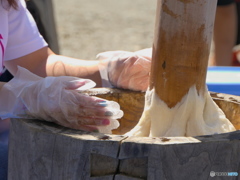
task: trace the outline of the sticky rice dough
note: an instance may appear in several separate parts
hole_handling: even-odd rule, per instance
[[[168,137],[175,136],[191,136],[206,135],[222,133],[228,132],[235,131],[234,127],[231,123],[226,117],[223,112],[212,99],[209,93],[206,88],[204,95],[198,95],[195,85],[189,89],[189,91],[175,107],[171,108],[168,107],[165,102],[162,101],[155,92],[155,89],[147,90],[145,97],[145,102],[144,111],[140,119],[138,124],[129,132],[125,135],[132,136]]]

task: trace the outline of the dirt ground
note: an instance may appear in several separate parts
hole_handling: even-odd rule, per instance
[[[85,59],[95,59],[97,53],[110,50],[121,50],[134,51],[152,46],[154,29],[156,6],[156,0],[67,0],[53,0],[54,9],[60,49],[60,54],[73,57]]]

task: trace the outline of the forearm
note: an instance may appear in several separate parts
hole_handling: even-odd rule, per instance
[[[101,87],[101,79],[100,74],[98,68],[98,61],[93,61],[81,60],[68,57],[66,57],[54,54],[48,47],[44,47],[44,48],[38,50],[32,53],[22,57],[8,61],[5,62],[5,65],[10,72],[14,75],[16,74],[17,70],[17,66],[20,66],[25,68],[37,75],[42,77],[51,76],[72,76],[82,78],[86,78],[95,81],[98,87]]]
[[[53,54],[48,57],[46,71],[47,76],[71,76],[89,79],[95,81],[98,87],[101,87],[101,79],[98,67],[98,61],[82,60],[72,58]]]

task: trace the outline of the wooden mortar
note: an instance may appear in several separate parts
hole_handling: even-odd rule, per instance
[[[125,113],[123,118],[119,120],[121,125],[117,130],[115,130],[113,135],[87,132],[74,130],[62,127],[55,124],[37,120],[15,119],[11,119],[11,125],[9,149],[9,159],[8,180],[37,180],[41,179],[48,180],[111,180],[156,180],[172,179],[176,180],[197,179],[206,179],[210,178],[210,172],[240,172],[240,109],[240,97],[218,93],[210,93],[213,99],[225,113],[227,117],[237,129],[235,132],[213,135],[193,137],[168,137],[164,138],[160,137],[155,138],[149,137],[129,137],[116,134],[122,134],[133,128],[137,123],[142,113],[144,105],[144,93],[114,89],[99,88],[90,90],[88,94],[119,102]]]

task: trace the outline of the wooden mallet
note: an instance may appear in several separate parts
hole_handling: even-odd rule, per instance
[[[171,136],[198,135],[208,133],[219,133],[226,130],[235,130],[227,119],[218,121],[218,116],[221,117],[221,110],[214,104],[207,91],[206,86],[206,76],[211,42],[217,4],[217,0],[158,0],[153,48],[152,62],[149,87],[145,97],[145,108],[142,116],[139,122],[134,129],[127,133],[128,135],[143,136]],[[223,121],[223,125],[218,123]],[[192,87],[191,93],[189,93]]]

